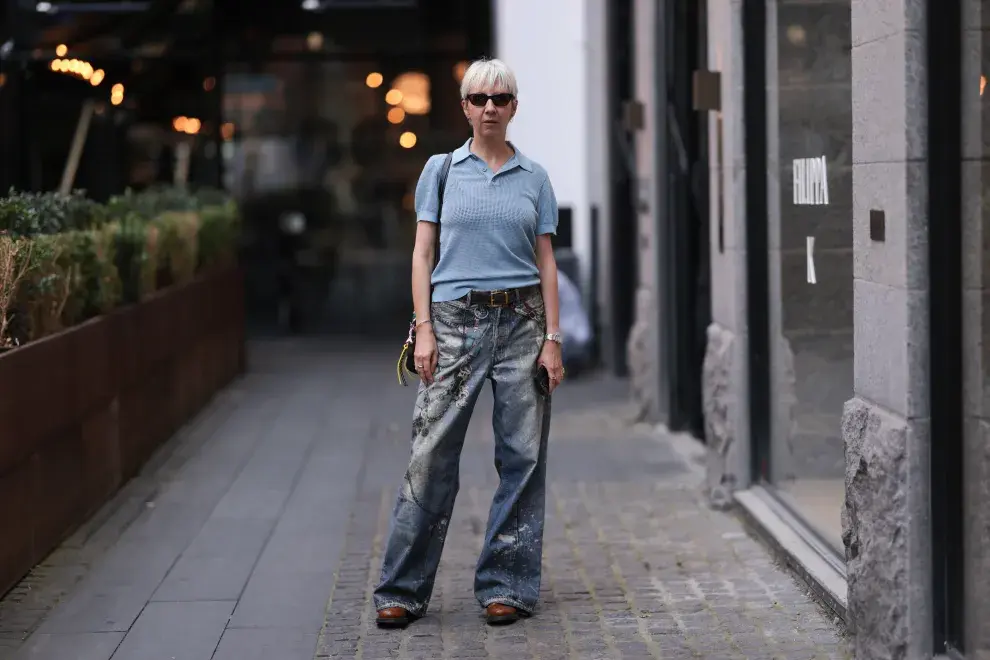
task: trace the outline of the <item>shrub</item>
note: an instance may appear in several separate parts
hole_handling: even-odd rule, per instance
[[[58,193],[36,193],[11,190],[7,198],[0,198],[0,230],[9,230],[12,234],[24,236],[47,235],[75,229],[81,230],[100,226],[106,222],[107,209],[98,203],[85,197],[78,191],[65,195]]]
[[[236,262],[237,254],[237,242],[240,230],[238,210],[232,201],[221,204],[213,204],[203,207],[200,211],[199,246],[199,269],[221,266],[228,266]]]
[[[8,348],[17,344],[10,332],[11,323],[14,319],[14,306],[20,286],[28,270],[32,248],[30,240],[13,236],[9,231],[0,230],[0,348]]]
[[[160,238],[159,282],[163,285],[187,283],[195,277],[198,261],[198,234],[200,222],[198,213],[187,211],[165,211],[153,221],[153,226],[158,229]]]
[[[115,233],[117,228],[111,224],[96,228],[65,233],[65,237],[71,259],[78,269],[74,287],[64,314],[65,325],[73,325],[112,310],[121,299],[121,285],[115,260]]]
[[[157,240],[158,230],[135,216],[131,215],[113,224],[114,252],[114,261],[121,286],[121,300],[126,304],[138,303],[156,290],[158,266],[158,244]]]
[[[76,284],[78,267],[73,262],[65,234],[42,234],[31,239],[32,244],[25,276],[19,289],[16,304],[22,315],[18,338],[20,343],[41,338],[62,329],[63,311]]]
[[[138,303],[162,286],[191,281],[199,270],[215,266],[227,266],[236,263],[239,216],[236,205],[221,191],[206,188],[192,193],[182,189],[161,187],[136,193],[129,191],[101,205],[78,191],[68,195],[11,191],[8,196],[0,199],[0,347],[16,346],[109,311],[119,304]]]

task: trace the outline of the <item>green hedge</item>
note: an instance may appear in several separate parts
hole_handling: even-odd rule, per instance
[[[161,188],[114,197],[105,206],[80,194],[11,192],[0,200],[0,349],[21,345],[107,312],[120,305],[136,303],[161,288],[191,280],[202,269],[235,264],[241,220],[235,203],[220,190],[187,191],[175,188]]]

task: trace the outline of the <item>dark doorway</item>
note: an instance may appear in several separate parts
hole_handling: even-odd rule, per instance
[[[634,201],[636,178],[633,134],[625,120],[625,108],[634,98],[634,69],[632,35],[632,0],[612,0],[606,7],[608,67],[608,114],[610,165],[608,189],[610,216],[607,220],[609,231],[608,257],[607,326],[604,347],[606,360],[618,376],[628,375],[626,344],[634,321],[637,278],[637,225]]]
[[[693,109],[692,72],[707,67],[707,0],[660,0],[659,10],[666,16],[660,25],[665,34],[658,35],[659,57],[663,63],[666,88],[657,125],[666,127],[666,134],[659,144],[665,144],[666,154],[659,154],[665,159],[666,195],[661,204],[661,233],[665,252],[659,258],[666,262],[663,317],[665,345],[661,348],[666,356],[668,387],[660,387],[670,395],[668,422],[670,429],[688,431],[703,438],[702,367],[706,348],[707,328],[711,320],[710,282],[708,116]]]
[[[964,189],[962,165],[963,86],[978,82],[964,77],[962,51],[958,45],[963,29],[962,3],[958,0],[940,4],[930,0],[927,5],[928,48],[927,59],[928,74],[929,188],[929,261],[930,265],[929,340],[932,353],[930,376],[930,401],[931,431],[930,456],[934,639],[933,652],[959,658],[967,649],[965,623],[967,547],[965,511],[964,470],[963,311],[963,195],[982,195],[982,189]]]

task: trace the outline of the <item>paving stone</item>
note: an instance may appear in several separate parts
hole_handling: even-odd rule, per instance
[[[316,633],[307,633],[296,629],[262,628],[260,629],[229,629],[224,632],[212,660],[313,660],[317,639]]]
[[[48,634],[41,634],[33,636],[29,643],[23,647],[15,657],[16,660],[89,660],[110,660],[124,636],[123,632],[110,632],[108,633]]]
[[[153,658],[165,658],[177,660],[200,660],[211,657],[217,646],[234,605],[232,601],[214,601],[210,602],[158,602],[148,604],[113,656],[114,660],[149,660]]]

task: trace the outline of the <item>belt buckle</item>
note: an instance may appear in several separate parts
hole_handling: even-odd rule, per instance
[[[490,299],[489,302],[490,306],[495,307],[504,306],[508,306],[510,301],[509,298],[509,291],[490,291],[489,294]],[[504,297],[504,302],[501,303],[497,302],[496,296],[503,295]]]

